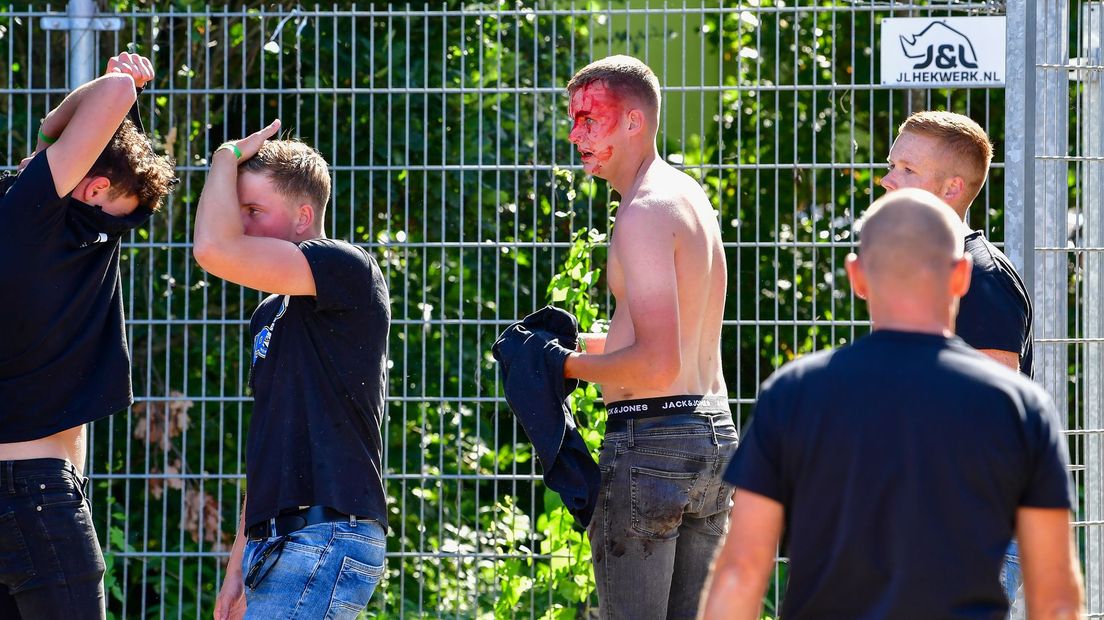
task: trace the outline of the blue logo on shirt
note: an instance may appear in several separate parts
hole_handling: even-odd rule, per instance
[[[256,364],[257,360],[265,358],[268,354],[272,336],[276,322],[285,314],[289,301],[289,296],[285,295],[275,316],[270,323],[259,332],[254,338],[252,363]]]

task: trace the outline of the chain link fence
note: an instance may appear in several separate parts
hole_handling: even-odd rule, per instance
[[[182,182],[162,213],[123,243],[123,278],[137,402],[128,412],[93,424],[88,473],[93,481],[93,511],[108,563],[108,608],[115,617],[201,617],[213,607],[244,493],[244,439],[250,410],[248,317],[261,295],[205,276],[190,257],[193,213],[212,149],[279,116],[288,133],[315,145],[331,164],[335,181],[326,234],[363,245],[378,258],[390,283],[393,305],[385,460],[392,530],[385,578],[368,611],[381,617],[570,617],[594,611],[587,544],[540,482],[540,470],[503,400],[488,349],[501,328],[549,302],[548,284],[564,267],[579,229],[609,233],[613,209],[606,185],[585,179],[567,136],[565,84],[577,68],[613,52],[643,58],[660,76],[664,100],[659,152],[702,182],[718,210],[731,272],[722,348],[733,410],[745,423],[760,383],[779,365],[807,352],[847,342],[869,330],[865,309],[847,286],[842,259],[853,247],[852,222],[876,196],[896,127],[911,111],[941,107],[970,115],[992,135],[997,151],[989,182],[970,213],[971,226],[984,229],[1023,268],[1036,297],[1037,375],[1068,415],[1074,477],[1082,492],[1076,518],[1092,614],[1104,614],[1102,454],[1100,205],[1101,163],[1099,2],[1025,2],[866,2],[808,3],[639,0],[615,3],[274,5],[216,6],[182,0],[165,9],[131,1],[100,7],[93,22],[48,21],[66,15],[67,6],[9,6],[0,13],[0,98],[4,103],[6,164],[12,168],[29,150],[39,120],[84,72],[102,70],[109,55],[128,48],[151,57],[159,75],[139,100],[156,147],[174,155]],[[884,17],[1006,15],[1010,19],[1008,89],[894,90],[878,84],[879,22]],[[787,571],[780,558],[766,612],[777,610]],[[607,317],[611,301],[601,278],[587,285]],[[597,266],[606,260],[601,240],[591,249]]]

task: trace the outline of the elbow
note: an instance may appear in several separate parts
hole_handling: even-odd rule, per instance
[[[133,77],[127,74],[121,73],[110,73],[102,77],[105,84],[104,88],[108,91],[107,93],[111,99],[125,104],[128,110],[131,105],[137,100],[137,93]]]
[[[207,240],[197,237],[194,242],[193,249],[193,255],[197,263],[201,267],[206,271],[210,273],[215,273],[219,259],[219,254],[215,245]]]
[[[681,365],[680,353],[677,349],[672,353],[668,352],[650,357],[647,372],[642,374],[646,378],[647,388],[654,390],[663,390],[671,386],[681,375]]]

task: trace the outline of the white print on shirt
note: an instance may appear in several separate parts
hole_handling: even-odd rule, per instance
[[[259,358],[265,358],[268,353],[272,335],[276,323],[284,314],[289,304],[290,299],[290,295],[284,295],[281,305],[272,321],[255,336],[254,342],[252,363],[255,364]]]

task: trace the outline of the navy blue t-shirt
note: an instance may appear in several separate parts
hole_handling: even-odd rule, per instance
[[[251,380],[254,401],[247,446],[247,526],[276,516],[281,511],[306,506],[327,506],[344,513],[375,519],[387,528],[386,497],[383,484],[381,422],[385,409],[384,397],[390,311],[388,287],[375,260],[360,247],[338,240],[319,238],[298,244],[311,267],[317,295],[289,297],[273,295],[263,300],[250,321],[254,341]]]
[[[1062,435],[1051,400],[1041,388],[953,337],[879,330],[847,347],[810,355],[783,367],[764,383],[750,424],[725,476],[728,483],[782,503],[785,516],[784,548],[790,560],[788,585],[783,602],[782,617],[897,618],[1004,618],[1008,607],[999,579],[1001,564],[1013,533],[1017,507],[1071,508],[1072,499]]]
[[[965,251],[973,257],[971,283],[966,295],[961,298],[955,328],[956,334],[972,347],[979,349],[993,349],[1014,352],[1020,354],[1020,372],[1029,377],[1033,376],[1032,305],[1025,285],[1009,259],[978,231],[973,231],[965,237]]]
[[[110,415],[129,406],[132,401],[130,361],[125,333],[119,262],[121,235],[145,222],[151,213],[141,208],[126,217],[116,217],[70,197],[57,195],[46,151],[35,156],[0,200],[0,266],[0,289],[8,298],[0,307],[0,325],[4,325],[0,348],[0,443],[34,440]]]

